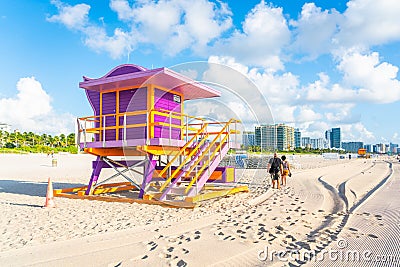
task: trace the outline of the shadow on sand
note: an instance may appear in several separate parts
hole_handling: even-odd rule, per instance
[[[0,193],[4,193],[19,194],[31,196],[46,197],[47,188],[48,184],[41,182],[21,181],[11,180],[0,180]],[[85,186],[84,184],[72,183],[58,183],[53,182],[52,184],[54,189],[58,189],[74,187],[78,187]]]

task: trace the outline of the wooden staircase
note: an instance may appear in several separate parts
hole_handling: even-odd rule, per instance
[[[180,150],[158,174],[160,176],[167,174],[166,179],[159,189],[159,200],[167,200],[168,195],[179,195],[183,197],[189,197],[194,196],[200,193],[206,183],[221,161],[228,152],[230,147],[230,135],[237,132],[230,129],[230,125],[237,121],[232,119],[222,125],[222,128],[218,131],[211,132],[207,131],[208,123],[205,123]],[[180,158],[180,164],[176,163]],[[187,153],[189,147],[190,153]]]

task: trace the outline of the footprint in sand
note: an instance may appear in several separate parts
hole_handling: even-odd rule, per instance
[[[369,237],[377,239],[379,237],[373,234],[368,234]]]
[[[225,237],[222,239],[225,241],[232,241],[236,239],[236,238],[231,235],[229,235]]]
[[[165,249],[165,252],[173,252],[174,248],[175,247],[169,247]]]
[[[160,254],[159,252],[159,257],[162,258],[168,259],[172,258],[172,255],[170,254],[161,252]]]
[[[148,243],[147,245],[147,249],[148,251],[152,251],[159,246],[158,245],[158,244],[153,241],[152,241]]]
[[[184,260],[180,259],[175,259],[170,262],[170,266],[184,267],[188,265]]]

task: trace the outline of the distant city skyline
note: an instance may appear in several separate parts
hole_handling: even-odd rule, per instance
[[[301,129],[305,137],[320,138],[326,129],[341,127],[343,141],[362,141],[368,143],[391,142],[400,143],[400,118],[395,114],[400,108],[400,48],[400,17],[396,11],[400,9],[400,1],[385,0],[377,1],[364,0],[312,1],[251,0],[247,1],[213,0],[174,1],[137,1],[117,0],[101,1],[41,0],[33,1],[21,0],[17,1],[0,1],[0,50],[2,55],[0,69],[0,122],[11,124],[13,129],[54,134],[74,132],[76,117],[89,116],[92,112],[84,91],[78,87],[83,77],[100,78],[117,65],[129,63],[139,65],[149,69],[161,67],[173,68],[186,63],[201,62],[226,66],[247,77],[255,89],[249,92],[248,88],[235,82],[235,76],[228,76],[232,84],[228,89],[236,89],[238,94],[232,97],[225,93],[215,102],[207,104],[196,100],[185,102],[185,112],[194,116],[205,116],[221,121],[231,116],[241,120],[248,118],[252,110],[263,111],[271,110],[274,120]],[[266,106],[246,105],[241,96],[254,93],[257,89],[261,94],[255,98],[265,99]],[[197,80],[204,81],[215,73],[210,65]],[[195,70],[189,68],[182,71],[188,77],[196,76]],[[220,111],[223,105],[232,112]],[[252,121],[253,126],[261,121]]]
[[[299,147],[303,148],[322,149],[332,149],[343,150],[350,152],[357,153],[359,148],[364,148],[371,153],[400,153],[398,150],[400,150],[399,145],[391,142],[387,143],[376,143],[366,144],[362,141],[341,141],[341,128],[337,127],[326,130],[323,137],[313,138],[306,136],[302,136],[301,132],[297,127],[296,129],[283,123],[278,123],[276,124],[263,124],[254,127],[254,131],[249,131],[247,130],[242,133],[242,145],[246,148],[253,146],[259,146],[261,150],[274,150],[289,151]]]

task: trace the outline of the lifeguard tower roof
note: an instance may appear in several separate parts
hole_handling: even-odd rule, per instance
[[[80,88],[82,88],[99,92],[104,92],[117,89],[153,84],[160,85],[167,89],[180,93],[184,96],[184,100],[198,99],[216,97],[222,94],[218,91],[208,86],[195,81],[172,70],[164,67],[150,70],[140,66],[131,64],[123,64],[125,65],[120,65],[113,69],[101,78],[94,79],[83,76],[84,81],[79,83]]]

